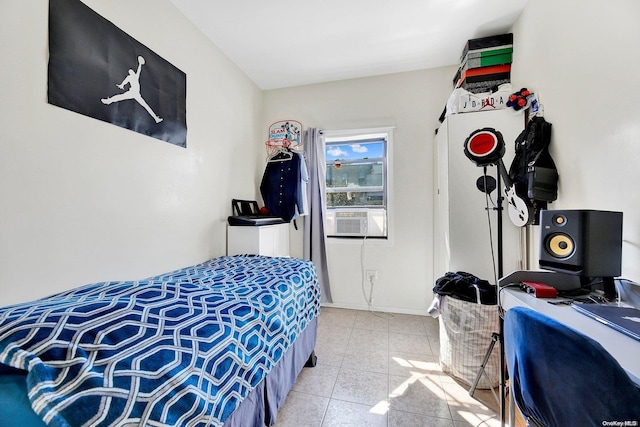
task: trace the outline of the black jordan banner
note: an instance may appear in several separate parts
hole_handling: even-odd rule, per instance
[[[49,0],[49,54],[48,77],[48,103],[186,148],[186,74],[181,71],[78,0]]]

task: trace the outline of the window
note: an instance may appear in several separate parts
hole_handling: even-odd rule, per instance
[[[391,140],[391,128],[386,128],[381,130],[341,131],[325,131],[326,153],[326,181],[327,235],[331,237],[367,237],[384,238],[388,237],[388,188],[389,166],[388,162]]]

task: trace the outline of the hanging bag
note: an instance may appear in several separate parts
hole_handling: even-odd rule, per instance
[[[543,117],[535,116],[528,122],[526,127],[516,139],[515,144],[515,155],[509,170],[509,176],[514,183],[516,193],[520,198],[530,201],[534,209],[534,224],[538,224],[538,212],[542,209],[547,209],[548,203],[557,199],[558,183],[558,174],[556,166],[549,152],[552,125],[546,121]]]

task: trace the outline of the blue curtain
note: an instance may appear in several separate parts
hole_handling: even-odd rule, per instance
[[[304,222],[304,258],[313,262],[316,266],[321,292],[321,302],[333,302],[331,294],[326,252],[326,234],[324,229],[326,208],[325,203],[326,178],[325,145],[324,137],[321,130],[316,128],[309,128],[303,132],[303,143],[308,163],[309,181],[308,195],[309,213]]]

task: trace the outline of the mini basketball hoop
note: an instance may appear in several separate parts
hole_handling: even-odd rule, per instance
[[[269,138],[265,143],[269,155],[274,153],[279,149],[295,149],[302,144],[301,138],[302,136],[302,125],[299,121],[291,120],[284,120],[273,123],[269,128]]]

